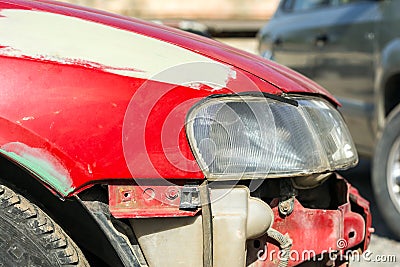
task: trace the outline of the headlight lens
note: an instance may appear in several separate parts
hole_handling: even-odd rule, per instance
[[[253,178],[286,177],[312,174],[348,168],[357,164],[358,158],[354,145],[348,130],[339,112],[328,102],[322,99],[314,97],[291,97],[298,102],[298,106],[267,98],[256,96],[227,96],[216,98],[210,98],[196,105],[188,114],[186,128],[189,141],[195,156],[202,170],[208,178]]]

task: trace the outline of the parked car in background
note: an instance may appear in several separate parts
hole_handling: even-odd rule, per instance
[[[354,167],[359,159],[352,138],[337,108],[337,101],[324,89],[307,78],[278,64],[207,38],[161,25],[91,9],[53,1],[0,0],[0,266],[188,266],[201,267],[224,266],[234,267],[255,266],[273,267],[347,264],[346,254],[367,250],[372,231],[369,203],[335,171]]]
[[[282,0],[279,5],[274,16],[258,33],[259,52],[263,57],[274,60],[302,73],[323,86],[336,96],[342,105],[340,109],[349,126],[350,131],[355,141],[359,154],[373,158],[372,173],[372,185],[379,208],[388,225],[396,236],[400,238],[400,165],[400,12],[400,1],[390,0]]]

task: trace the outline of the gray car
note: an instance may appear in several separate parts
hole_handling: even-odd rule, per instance
[[[400,41],[400,0],[282,0],[273,17],[258,33],[260,55],[290,67],[313,79],[334,94],[342,104],[341,111],[347,122],[360,155],[373,158],[372,183],[378,205],[388,225],[396,236],[400,239]]]

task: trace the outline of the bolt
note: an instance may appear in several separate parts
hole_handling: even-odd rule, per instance
[[[154,199],[156,194],[155,193],[154,189],[150,188],[146,188],[143,192],[143,196],[144,200],[149,201],[153,200]]]
[[[169,187],[166,192],[165,194],[167,198],[167,199],[171,200],[175,200],[179,195],[179,189],[176,187]]]
[[[290,208],[290,203],[286,202],[283,202],[281,205],[281,209],[284,211],[288,211]]]
[[[294,205],[293,198],[291,198],[284,201],[279,202],[279,209],[280,213],[286,216],[291,214],[294,208]]]

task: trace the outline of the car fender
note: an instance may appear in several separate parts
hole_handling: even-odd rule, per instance
[[[297,73],[277,64],[223,45],[217,42],[136,20],[107,14],[102,12],[94,12],[52,2],[14,0],[11,5],[8,1],[0,1],[0,92],[2,99],[0,106],[0,143],[1,153],[32,173],[40,180],[62,196],[69,196],[88,186],[105,181],[137,178],[196,179],[205,179],[194,158],[186,138],[184,128],[187,111],[198,101],[212,95],[258,91],[278,95],[285,93],[297,93],[320,94],[336,102],[324,89]],[[134,136],[124,136],[124,126],[133,131]]]

